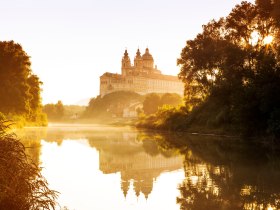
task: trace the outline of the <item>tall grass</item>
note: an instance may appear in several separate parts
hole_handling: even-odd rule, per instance
[[[11,210],[35,210],[39,209],[46,210],[55,209],[57,205],[56,201],[58,193],[56,191],[49,189],[47,180],[42,176],[40,168],[26,155],[24,146],[16,136],[15,134],[7,132],[11,124],[10,122],[6,120],[0,114],[0,209]]]

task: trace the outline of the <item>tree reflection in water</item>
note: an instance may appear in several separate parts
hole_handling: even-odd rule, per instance
[[[43,139],[60,143],[65,139],[78,139],[82,137],[88,139],[89,145],[95,148],[99,151],[99,166],[101,171],[105,174],[120,172],[121,176],[121,181],[120,185],[125,198],[130,188],[134,191],[135,195],[143,194],[147,199],[152,190],[155,180],[162,172],[180,169],[184,161],[185,180],[178,187],[181,195],[176,199],[182,210],[189,209],[206,209],[210,210],[215,209],[280,209],[280,160],[278,147],[273,148],[253,141],[247,141],[236,139],[200,136],[151,133],[135,131],[117,131],[104,133],[104,131],[77,131],[71,128],[71,132],[68,130],[62,130],[59,132],[50,130],[46,133],[43,132],[37,135],[39,140],[28,142],[26,140],[26,145],[36,149],[30,151],[34,161],[39,163],[40,144],[36,143]]]
[[[223,139],[215,137],[181,136],[168,136],[164,135],[161,144],[164,147],[175,147],[183,154],[185,154],[184,166],[185,176],[185,180],[179,185],[180,195],[176,200],[180,205],[182,210],[189,209],[276,209],[280,209],[280,167],[279,148],[268,147],[260,143],[235,139]]]

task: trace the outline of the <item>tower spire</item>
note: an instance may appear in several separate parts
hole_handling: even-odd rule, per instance
[[[124,55],[122,59],[122,75],[126,75],[127,73],[127,69],[131,67],[131,63],[128,52],[127,53],[127,49],[125,49]]]

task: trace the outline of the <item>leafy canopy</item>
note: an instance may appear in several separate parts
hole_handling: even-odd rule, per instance
[[[33,74],[31,69],[31,65],[30,58],[20,45],[12,41],[1,41],[0,44],[0,111],[6,115],[19,115],[24,116],[27,120],[32,122],[41,120],[42,116],[41,111],[42,106],[41,103],[41,87],[42,83],[39,79],[37,75]]]
[[[216,125],[229,124],[237,126],[243,133],[251,133],[252,130],[257,132],[262,131],[275,134],[280,133],[279,125],[280,113],[280,95],[278,94],[280,90],[280,48],[279,1],[259,0],[255,4],[244,2],[236,6],[226,18],[222,18],[216,21],[214,20],[203,26],[203,32],[197,35],[196,39],[187,41],[186,46],[182,49],[181,56],[177,62],[180,67],[180,71],[179,76],[185,84],[186,105],[194,109],[193,116],[195,121],[200,121],[206,125],[214,120]]]

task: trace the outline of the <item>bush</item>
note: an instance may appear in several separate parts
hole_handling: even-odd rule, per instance
[[[7,130],[10,125],[9,121],[5,120],[3,116],[0,113],[0,209],[19,210],[33,210],[42,209],[44,210],[55,209],[56,204],[57,192],[48,188],[47,180],[42,176],[40,168],[26,155],[24,146],[17,138],[14,134],[7,134]]]
[[[179,131],[185,131],[188,127],[189,126],[188,117],[189,112],[188,111],[185,107],[181,107],[173,108],[175,107],[165,105],[158,110],[156,114],[146,116],[146,115],[142,114],[139,118],[138,122],[136,126],[141,127],[153,129],[157,129]]]

